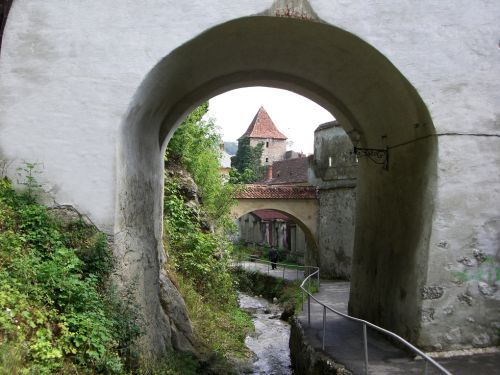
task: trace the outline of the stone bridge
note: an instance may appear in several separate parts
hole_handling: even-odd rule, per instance
[[[306,236],[308,246],[312,249],[317,249],[318,245],[318,228],[319,204],[317,196],[317,191],[316,187],[304,186],[278,185],[271,186],[265,185],[245,185],[241,192],[237,194],[236,199],[238,203],[233,208],[231,214],[236,219],[255,210],[270,209],[283,213],[291,218],[304,232]]]

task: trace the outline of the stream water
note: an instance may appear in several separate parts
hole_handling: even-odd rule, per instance
[[[246,374],[265,375],[290,375],[293,373],[291,367],[289,347],[290,327],[287,323],[280,320],[281,310],[279,306],[271,303],[262,298],[254,297],[241,293],[239,295],[240,307],[252,316],[255,328],[255,332],[248,336],[245,341],[246,346],[255,354],[255,356],[252,368],[242,372]]]

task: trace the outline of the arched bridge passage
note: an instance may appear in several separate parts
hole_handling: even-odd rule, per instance
[[[311,251],[315,252],[318,247],[318,226],[319,204],[315,187],[297,186],[277,186],[255,185],[246,185],[241,192],[236,195],[237,204],[232,207],[231,211],[231,215],[235,220],[246,214],[257,210],[268,209],[280,212],[291,218],[302,229],[306,236],[307,244]]]
[[[122,126],[118,141],[115,240],[117,256],[121,263],[120,274],[124,280],[140,279],[139,289],[144,290],[145,317],[156,323],[158,315],[151,294],[158,281],[158,257],[162,257],[162,156],[168,140],[187,113],[203,101],[217,94],[239,87],[262,85],[287,89],[307,97],[331,111],[359,147],[390,148],[389,170],[384,170],[360,158],[357,200],[356,228],[350,308],[354,314],[384,326],[412,340],[419,339],[422,301],[419,290],[425,283],[432,218],[436,163],[436,143],[432,136],[434,128],[426,107],[412,86],[384,56],[365,42],[350,33],[324,23],[266,16],[256,16],[231,21],[212,28],[173,51],[154,67],[138,89]],[[162,341],[153,322],[150,342]],[[400,298],[403,289],[405,298]]]

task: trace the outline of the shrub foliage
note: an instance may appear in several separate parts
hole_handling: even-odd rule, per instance
[[[120,355],[138,333],[134,324],[123,324],[127,319],[127,310],[106,288],[108,277],[112,267],[111,256],[105,236],[79,219],[66,226],[53,217],[47,208],[36,203],[30,188],[23,194],[16,193],[8,179],[0,180],[0,359],[0,373],[89,373],[96,372],[119,373],[123,371],[123,363]],[[116,311],[122,311],[119,317]]]
[[[267,168],[261,165],[261,160],[264,144],[261,142],[254,147],[250,145],[250,137],[244,137],[238,140],[238,148],[235,156],[231,157],[231,181],[234,183],[242,183],[249,184],[254,183],[263,177]]]

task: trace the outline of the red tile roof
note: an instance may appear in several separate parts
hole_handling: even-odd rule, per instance
[[[235,199],[317,199],[317,191],[316,187],[310,186],[279,185],[275,186],[249,184],[251,185],[245,185],[242,191],[236,195]]]
[[[264,108],[260,106],[260,108],[246,131],[240,138],[248,137],[255,138],[263,138],[280,139],[285,140],[288,138],[279,131]]]
[[[256,216],[262,220],[275,220],[277,219],[285,221],[290,221],[291,219],[286,215],[278,211],[267,209],[263,210],[257,210],[250,213]]]

